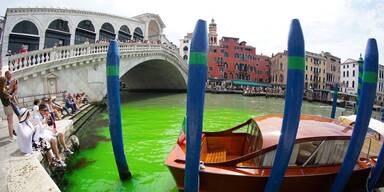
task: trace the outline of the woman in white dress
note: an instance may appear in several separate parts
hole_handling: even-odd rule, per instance
[[[21,152],[25,153],[27,155],[32,154],[33,150],[32,149],[32,137],[35,130],[35,129],[33,125],[30,121],[29,118],[30,120],[31,115],[29,110],[25,108],[20,109],[19,125],[16,130],[17,136],[18,134],[17,142],[19,146]]]

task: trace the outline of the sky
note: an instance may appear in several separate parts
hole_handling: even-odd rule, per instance
[[[136,1],[118,0],[0,0],[0,15],[5,15],[6,8],[23,7],[48,7],[77,9],[101,12],[127,17],[131,17],[145,13],[159,14],[166,26],[164,32],[169,40],[178,45],[180,41],[188,32],[192,32],[197,19],[203,19],[210,22],[213,17],[217,25],[219,39],[223,36],[236,37],[250,45],[256,47],[256,54],[269,55],[286,50],[289,27],[291,20],[296,18],[300,20],[304,35],[306,51],[318,53],[326,51],[341,58],[342,62],[349,58],[357,59],[360,53],[364,54],[367,38],[376,38],[379,49],[379,62],[384,63],[384,50],[383,46],[384,40],[384,0],[274,0],[238,0],[234,1],[220,0],[195,0],[191,1],[181,0],[140,0]]]

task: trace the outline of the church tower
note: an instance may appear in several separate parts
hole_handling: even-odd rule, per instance
[[[210,24],[209,25],[209,31],[208,35],[209,41],[209,46],[216,45],[217,45],[217,27],[215,21],[214,23],[214,19],[212,19]]]

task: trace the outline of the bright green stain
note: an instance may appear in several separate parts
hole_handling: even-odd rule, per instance
[[[90,164],[67,173],[65,176],[69,185],[61,190],[74,192],[81,191],[89,192],[100,191],[132,191],[141,192],[164,191],[177,191],[175,182],[167,167],[164,165],[164,161],[176,142],[186,112],[185,108],[186,94],[175,94],[158,97],[140,97],[145,99],[133,99],[133,101],[122,105],[121,111],[122,115],[123,138],[125,152],[130,170],[134,177],[129,181],[123,183],[119,180],[116,166],[113,155],[112,146],[110,141],[100,141],[95,148],[83,150],[76,154],[70,164],[74,164],[83,158],[95,161]],[[204,131],[216,131],[232,127],[241,123],[253,116],[270,113],[283,113],[284,100],[279,98],[251,97],[244,97],[240,95],[226,95],[206,94],[205,99],[206,103],[204,113]],[[317,114],[328,115],[331,108],[331,106],[314,102],[310,103],[303,101],[302,112],[306,114]],[[86,128],[91,132],[97,132],[98,135],[109,138],[109,131],[107,126],[101,127],[99,121],[102,119],[107,119],[109,115],[105,112],[92,121],[95,122]],[[80,138],[80,143],[84,142],[85,138]],[[326,106],[320,108],[319,105]],[[85,137],[90,134],[84,134]],[[92,137],[90,139],[96,139]]]
[[[304,71],[305,66],[305,62],[304,57],[290,56],[288,58],[288,69],[293,69],[300,70]]]
[[[107,76],[119,76],[119,70],[118,66],[114,65],[110,65],[112,66],[107,66]]]
[[[208,59],[207,53],[196,52],[192,52],[191,51],[190,56],[189,64],[200,64],[207,65]]]

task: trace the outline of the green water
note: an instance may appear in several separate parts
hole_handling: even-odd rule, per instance
[[[130,170],[134,177],[129,181],[122,183],[119,179],[109,138],[108,123],[108,114],[105,112],[100,115],[88,126],[83,130],[80,136],[81,149],[74,157],[69,164],[69,170],[61,187],[63,191],[141,191],[177,191],[174,181],[170,173],[163,163],[176,141],[185,112],[186,94],[131,94],[122,96],[122,102],[121,106],[124,148]],[[265,114],[283,112],[284,100],[277,98],[253,97],[244,97],[240,95],[228,95],[206,94],[204,117],[204,131],[211,131],[220,130],[231,127],[245,121],[250,117]],[[302,113],[329,116],[332,107],[327,104],[303,102]],[[341,115],[339,109],[337,115]]]

